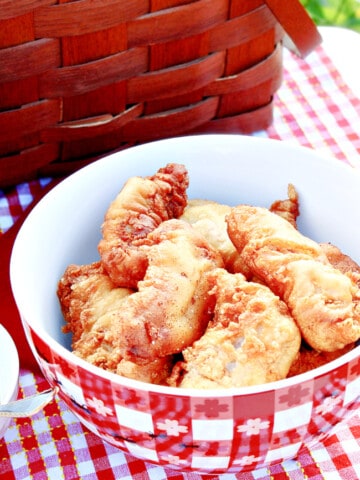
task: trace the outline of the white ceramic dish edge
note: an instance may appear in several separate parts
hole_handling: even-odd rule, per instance
[[[19,359],[17,349],[12,338],[5,328],[0,324],[0,404],[5,404],[15,400],[18,394],[19,368]],[[9,418],[0,418],[0,438],[2,438],[8,427],[10,422]]]

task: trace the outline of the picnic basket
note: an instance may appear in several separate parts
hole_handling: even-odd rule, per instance
[[[41,176],[63,176],[110,152],[161,138],[198,133],[250,133],[270,126],[273,116],[273,97],[282,80],[282,50],[284,43],[304,57],[319,44],[321,39],[316,27],[299,1],[295,0],[15,0],[0,0],[0,188]]]

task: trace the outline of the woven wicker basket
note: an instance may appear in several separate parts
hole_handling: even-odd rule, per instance
[[[282,47],[284,38],[288,38],[301,55],[306,55],[321,41],[316,28],[299,2],[290,0],[261,0],[0,0],[0,186],[4,187],[39,176],[65,175],[109,152],[156,139],[193,133],[218,132],[249,133],[269,126],[272,121],[272,99],[282,80]]]

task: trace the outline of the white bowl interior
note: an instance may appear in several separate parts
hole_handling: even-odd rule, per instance
[[[2,325],[0,325],[0,404],[5,404],[15,400],[17,396],[18,390],[19,366],[19,361],[17,349],[11,337]],[[10,422],[10,419],[0,417],[0,438],[3,436]]]
[[[55,341],[69,349],[70,338],[61,332],[62,318],[56,294],[57,283],[65,269],[71,263],[88,263],[98,259],[97,245],[100,238],[100,229],[106,209],[128,178],[135,175],[152,175],[160,167],[171,162],[184,163],[188,169],[190,178],[189,198],[206,198],[232,205],[243,203],[268,207],[276,199],[286,198],[288,184],[293,183],[299,194],[301,213],[298,226],[302,232],[317,241],[334,243],[360,263],[360,214],[356,207],[360,202],[360,173],[335,159],[323,158],[310,149],[299,147],[280,141],[235,135],[205,135],[165,140],[135,147],[100,160],[70,176],[51,191],[33,210],[23,225],[15,242],[11,262],[11,280],[16,302],[24,318],[42,336],[50,342]]]

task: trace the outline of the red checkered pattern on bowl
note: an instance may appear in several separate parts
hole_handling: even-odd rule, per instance
[[[134,456],[182,471],[197,471],[201,473],[215,474],[228,469],[228,473],[249,471],[296,457],[303,445],[302,437],[308,445],[327,436],[332,426],[345,419],[360,405],[357,400],[360,390],[360,361],[357,359],[326,374],[296,385],[246,396],[225,396],[221,398],[177,396],[175,400],[173,396],[127,388],[103,377],[91,374],[80,366],[64,360],[30,329],[30,334],[36,348],[39,362],[48,379],[60,388],[59,396],[92,432],[106,439],[109,443]],[[234,436],[236,430],[241,437]]]
[[[132,479],[137,480],[163,479],[180,480],[209,480],[215,478],[193,473],[187,474],[165,467],[159,467],[143,461],[123,452],[107,443],[88,431],[68,409],[65,403],[59,398],[39,413],[30,418],[19,419],[11,424],[4,441],[0,441],[0,478],[9,479],[33,479],[37,480],[57,478],[96,480]],[[331,435],[319,438],[319,443],[312,447],[305,446],[300,452],[296,460],[291,460],[250,472],[226,476],[226,480],[304,480],[327,480],[329,471],[333,474],[332,478],[338,479],[349,478],[357,478],[360,461],[360,417],[354,410],[354,415],[332,429]],[[44,379],[29,372],[22,370],[20,378],[21,396],[28,396],[49,387]]]

